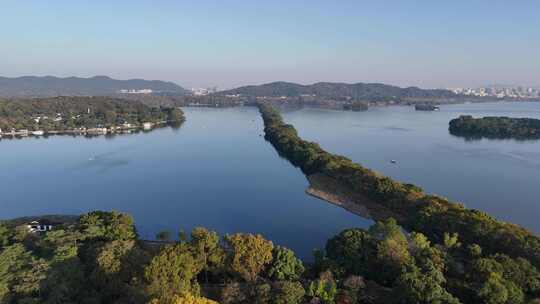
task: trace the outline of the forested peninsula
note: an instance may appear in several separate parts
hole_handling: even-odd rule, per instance
[[[9,136],[24,136],[33,135],[38,136],[56,134],[96,134],[119,133],[140,129],[148,129],[173,123],[180,123],[184,121],[184,115],[181,109],[177,107],[151,107],[137,101],[108,97],[55,97],[53,98],[29,99],[18,99],[0,100],[0,135]]]
[[[492,139],[516,139],[521,140],[536,139],[540,139],[540,119],[525,118],[493,117],[474,118],[467,115],[454,119],[449,122],[449,130],[452,135],[473,139],[487,138]]]
[[[360,214],[368,215],[378,221],[393,219],[412,234],[420,233],[433,244],[442,245],[453,239],[456,246],[444,256],[441,269],[444,276],[438,288],[445,289],[465,303],[523,303],[523,298],[534,298],[539,296],[540,286],[532,289],[519,284],[520,278],[503,270],[507,265],[524,264],[535,273],[540,265],[540,237],[517,225],[497,220],[484,212],[465,208],[462,204],[451,202],[444,198],[424,193],[422,189],[414,185],[400,183],[361,166],[344,157],[326,152],[318,144],[301,139],[293,126],[285,123],[277,110],[268,104],[258,104],[265,126],[265,137],[276,149],[280,154],[304,172],[311,184],[310,193],[332,201]],[[417,265],[414,258],[410,265],[402,263],[400,275],[411,276],[422,276],[426,278],[432,275],[435,265]],[[498,295],[498,301],[489,300],[487,294],[495,295],[497,291],[506,295]],[[360,263],[364,257],[362,252],[354,252],[357,258],[356,262]],[[537,274],[526,275],[527,280],[538,280]],[[386,281],[377,281],[386,286],[395,286]],[[434,297],[431,301],[419,300],[415,303],[433,303]]]

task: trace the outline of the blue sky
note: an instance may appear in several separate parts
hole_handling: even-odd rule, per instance
[[[3,0],[0,12],[0,76],[38,75],[75,76],[107,75],[117,78],[142,78],[170,80],[186,87],[217,86],[224,88],[279,80],[309,83],[320,81],[366,82],[382,82],[404,86],[439,87],[472,86],[496,83],[540,86],[540,1],[459,0],[451,1],[416,1],[306,0],[274,1],[220,0],[180,1],[158,0],[151,1],[53,0]]]

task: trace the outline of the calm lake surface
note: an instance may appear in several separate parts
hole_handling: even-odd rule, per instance
[[[440,111],[432,112],[415,111],[413,107],[398,107],[372,108],[366,112],[348,112],[313,109],[304,109],[284,114],[285,120],[295,126],[303,138],[318,142],[326,151],[344,155],[365,166],[401,181],[413,183],[428,191],[463,203],[468,207],[485,211],[499,219],[519,224],[535,232],[540,234],[540,141],[490,140],[485,139],[474,141],[470,141],[450,135],[448,131],[448,122],[452,119],[465,114],[477,117],[488,116],[503,116],[540,118],[540,103],[500,103],[482,104],[442,105]],[[392,164],[390,160],[396,160],[397,164]]]
[[[181,229],[189,231],[196,226],[204,226],[222,233],[247,232],[260,233],[275,243],[292,248],[303,258],[310,258],[312,249],[324,246],[326,239],[348,227],[367,227],[371,222],[305,194],[308,183],[301,172],[279,157],[271,145],[264,140],[262,120],[256,108],[217,109],[185,108],[186,122],[179,130],[167,128],[147,133],[119,136],[113,138],[55,137],[0,141],[0,218],[4,219],[29,215],[54,214],[78,214],[93,210],[117,210],[131,213],[134,217],[141,237],[153,239],[156,233],[164,228],[176,233]]]
[[[117,210],[131,213],[135,218],[141,237],[152,239],[157,232],[164,229],[176,232],[181,229],[188,231],[197,226],[204,226],[222,233],[247,232],[260,233],[275,243],[293,248],[302,258],[310,258],[312,249],[324,246],[326,240],[343,229],[351,227],[366,227],[372,222],[304,194],[307,182],[300,171],[279,157],[271,145],[264,140],[262,121],[256,108],[215,109],[185,108],[187,122],[179,129],[160,129],[152,132],[111,138],[57,137],[0,141],[0,188],[2,192],[0,218],[47,214],[78,214],[92,210]],[[525,142],[492,140],[468,141],[450,135],[447,130],[449,120],[463,114],[478,116],[497,115],[540,118],[540,103],[497,103],[441,106],[441,112],[417,112],[411,107],[373,108],[366,112],[351,112],[311,109],[283,113],[285,120],[295,125],[304,138],[320,142],[326,150],[345,155],[362,164],[399,180],[415,183],[428,191],[465,203],[467,207],[481,209],[499,218],[520,224],[536,232],[540,232],[540,205],[540,141]]]

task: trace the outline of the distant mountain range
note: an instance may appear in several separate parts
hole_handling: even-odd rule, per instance
[[[150,81],[141,79],[118,80],[105,76],[98,76],[87,78],[72,77],[64,78],[49,76],[40,77],[36,76],[25,76],[16,78],[0,77],[0,97],[43,97],[66,96],[105,96],[114,95],[125,92],[184,95],[188,92],[176,83],[154,80]],[[286,82],[273,82],[268,84],[245,86],[230,90],[218,92],[218,95],[234,95],[238,94],[251,97],[297,97],[310,95],[320,98],[337,99],[350,98],[356,100],[382,100],[416,98],[450,98],[460,96],[448,90],[438,89],[422,89],[415,87],[402,88],[395,86],[377,83],[357,83],[353,84],[321,82],[310,85],[304,85]]]
[[[290,97],[296,97],[304,95],[315,95],[319,97],[330,98],[338,98],[349,97],[355,99],[367,99],[418,98],[447,98],[456,97],[457,95],[451,91],[440,89],[422,89],[415,87],[402,88],[395,86],[377,83],[358,83],[354,84],[321,82],[310,85],[304,85],[286,82],[274,82],[268,84],[240,87],[235,89],[219,92],[219,94],[228,94],[226,95],[240,94],[245,96],[262,97],[260,96],[275,97],[279,97],[283,96]]]
[[[171,82],[167,82],[154,80],[152,81],[140,79],[118,80],[105,76],[97,76],[89,78],[81,78],[75,77],[61,78],[50,76],[39,77],[35,76],[23,76],[25,77],[12,78],[0,77],[0,97],[43,97],[58,96],[62,95],[67,96],[98,96],[113,95],[118,93],[122,90],[133,91],[150,90],[154,93],[184,94],[187,90]]]

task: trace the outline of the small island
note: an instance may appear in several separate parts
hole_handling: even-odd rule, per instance
[[[453,135],[470,139],[479,139],[483,138],[496,139],[516,139],[521,140],[540,139],[540,119],[525,118],[493,117],[473,118],[472,116],[461,116],[450,121],[449,126],[449,132]]]
[[[129,133],[140,130],[149,130],[162,126],[182,123],[185,119],[182,110],[177,107],[151,107],[138,101],[107,97],[55,97],[53,98],[0,100],[0,137],[4,136],[11,137],[42,136],[63,134],[82,135],[95,135],[123,133]]]

